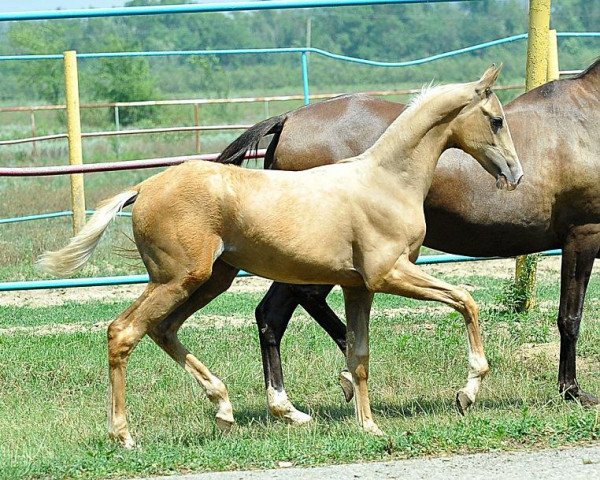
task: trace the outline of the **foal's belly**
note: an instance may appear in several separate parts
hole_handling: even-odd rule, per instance
[[[298,257],[278,256],[276,252],[257,249],[251,252],[237,251],[225,251],[220,258],[227,263],[250,273],[279,282],[294,284],[336,284],[351,287],[365,285],[361,274],[349,266],[341,264],[328,264],[324,262]]]

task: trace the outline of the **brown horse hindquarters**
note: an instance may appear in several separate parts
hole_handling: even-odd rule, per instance
[[[298,109],[287,114],[284,125],[278,139],[273,140],[276,144],[272,158],[266,159],[266,164],[270,164],[272,169],[289,170],[303,170],[330,163],[358,155],[374,144],[381,135],[406,107],[401,104],[387,101],[360,94],[346,95]]]

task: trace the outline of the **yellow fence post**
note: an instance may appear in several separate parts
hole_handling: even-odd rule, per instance
[[[529,7],[529,22],[527,56],[526,73],[526,90],[530,90],[548,82],[549,32],[551,0],[530,0]],[[515,279],[516,307],[517,311],[527,311],[535,305],[535,286],[537,266],[539,255],[517,256],[516,262]]]
[[[559,80],[559,68],[558,53],[557,34],[556,30],[552,29],[549,32],[548,50],[547,73],[547,81]]]
[[[196,127],[200,127],[200,106],[198,103],[194,103],[194,123]],[[195,135],[195,147],[197,154],[201,153],[201,143],[200,134],[201,136],[200,130],[196,130]]]
[[[78,83],[77,60],[75,51],[65,51],[64,56],[65,90],[69,159],[70,165],[82,165],[82,151],[81,128]],[[71,208],[73,212],[73,231],[75,235],[81,230],[85,223],[85,199],[83,174],[71,174]]]

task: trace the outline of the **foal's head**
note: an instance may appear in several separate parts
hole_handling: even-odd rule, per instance
[[[457,117],[450,123],[452,143],[471,155],[491,174],[497,179],[496,184],[497,188],[515,189],[520,181],[523,173],[519,160],[517,156],[500,101],[491,89],[499,74],[501,67],[489,67],[479,81],[464,85],[470,89],[471,101],[463,107]]]

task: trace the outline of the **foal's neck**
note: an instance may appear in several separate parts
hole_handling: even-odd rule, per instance
[[[442,152],[449,147],[450,135],[449,124],[470,100],[469,92],[465,84],[437,87],[425,93],[396,119],[373,146],[365,152],[365,155],[390,174],[400,177],[404,187],[413,188],[422,192],[424,198],[430,186],[435,168]]]

